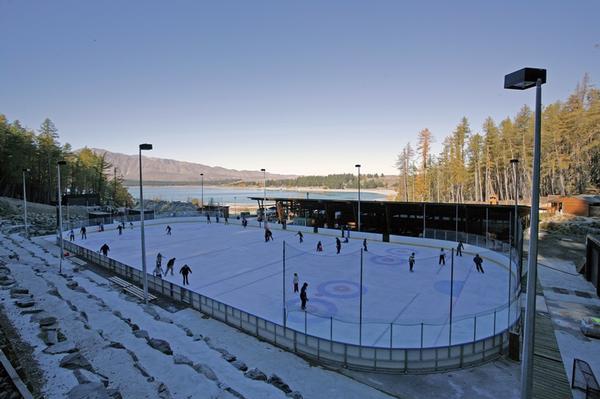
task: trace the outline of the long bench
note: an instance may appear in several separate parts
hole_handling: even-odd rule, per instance
[[[144,291],[140,288],[133,284],[116,276],[114,276],[107,279],[124,289],[123,290],[131,294],[140,299],[144,300]],[[157,299],[157,297],[149,293],[148,294],[148,301],[152,301]]]

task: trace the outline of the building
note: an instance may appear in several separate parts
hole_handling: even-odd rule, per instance
[[[548,196],[548,205],[547,210],[551,213],[560,213],[578,216],[593,217],[591,216],[600,217],[600,195],[580,195],[576,196],[565,196],[561,197],[557,196]]]

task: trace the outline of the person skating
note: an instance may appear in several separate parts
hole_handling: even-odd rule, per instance
[[[207,224],[211,224],[210,214],[207,213],[206,216],[206,220]]]
[[[228,222],[228,217],[226,216],[224,216],[224,224],[226,225],[230,224]]]
[[[122,224],[119,224],[117,228],[118,230],[118,234],[121,235],[122,235],[123,228]]]
[[[296,293],[299,291],[298,286],[299,282],[299,278],[297,273],[294,273],[293,280],[293,292]]]
[[[171,275],[174,275],[173,271],[176,258],[170,258],[166,265],[165,275],[165,277],[168,273],[170,269]]]
[[[246,219],[244,218],[246,217],[242,217],[242,224],[243,228],[246,228],[247,227],[247,223],[248,223]]]
[[[363,246],[364,252],[368,252],[367,241],[366,237],[364,240],[363,238]]]
[[[186,264],[180,269],[179,273],[182,274],[183,280],[183,285],[189,285],[188,276],[189,273],[192,273],[192,271],[190,267]]]
[[[298,231],[296,235],[297,236],[299,237],[299,243],[303,243],[303,235],[301,231]]]
[[[483,273],[484,273],[484,271],[482,267],[483,259],[478,255],[480,254],[476,254],[476,255],[473,259],[474,262],[476,266],[477,271]]]
[[[341,250],[341,242],[337,236],[336,239],[336,246],[337,254],[339,254]]]
[[[446,256],[444,248],[441,248],[439,256],[439,260],[438,265],[445,265],[445,256]]]
[[[456,250],[457,256],[462,256],[462,249],[464,249],[464,245],[462,241],[463,240],[460,240],[457,246],[457,252]]]
[[[101,246],[100,251],[104,256],[108,256],[108,253],[110,250],[109,246],[105,243]]]
[[[131,222],[128,224],[130,225],[130,229],[133,229],[134,228],[134,224]]]
[[[100,223],[99,226],[99,232],[104,232],[104,227],[103,223]]]
[[[323,247],[321,241],[318,241],[316,249],[317,252],[321,252],[323,251]]]
[[[82,226],[80,229],[81,238],[83,239],[87,239],[86,228],[85,226]]]
[[[344,243],[348,243],[349,242],[349,238],[346,236],[343,241]]]
[[[267,228],[265,230],[265,242],[267,242],[271,240],[273,240],[273,235],[271,230]]]
[[[308,301],[306,289],[307,289],[308,285],[306,282],[304,282],[300,292],[301,308],[302,310],[306,310],[306,302]]]
[[[158,263],[157,263],[153,272],[153,275],[162,279],[163,273],[161,265]],[[165,274],[166,276],[166,273]]]
[[[75,239],[75,234],[73,230],[74,229],[71,229],[69,235],[69,241],[74,241]]]
[[[216,219],[216,223],[219,223],[219,214],[216,214],[215,219]]]
[[[161,267],[162,263],[162,254],[160,252],[157,254],[156,261],[156,267],[159,268]]]
[[[413,272],[413,268],[415,263],[415,254],[414,252],[410,255],[409,260],[409,267],[410,272]]]
[[[166,229],[166,233],[167,235],[171,235],[172,227],[171,229],[170,225],[167,225]]]

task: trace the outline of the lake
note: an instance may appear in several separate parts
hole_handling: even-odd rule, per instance
[[[249,199],[250,196],[257,197],[263,197],[263,189],[252,188],[248,189],[231,187],[218,187],[204,186],[204,202],[209,204],[212,198],[212,203],[227,204],[243,204],[256,205],[256,202]],[[189,201],[193,198],[201,199],[202,192],[201,186],[144,186],[144,198],[171,201]],[[266,194],[267,197],[307,198],[314,199],[357,199],[357,191],[299,191],[289,190],[267,189]],[[365,192],[361,190],[361,200],[385,200],[385,194],[381,193]],[[127,189],[134,198],[139,198],[139,187],[135,186],[128,186]]]

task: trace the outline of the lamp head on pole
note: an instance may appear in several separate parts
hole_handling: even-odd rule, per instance
[[[60,166],[66,165],[66,161],[64,160],[59,160],[58,162],[57,160],[57,165]]]
[[[31,172],[31,169],[27,168],[23,168],[22,171],[22,172],[27,173]]]
[[[362,166],[360,164],[356,164],[355,166],[356,168],[360,168]]]
[[[144,144],[140,144],[139,147],[140,150],[151,150],[153,149],[153,145],[148,143],[142,143]]]
[[[531,68],[527,67],[509,74],[505,76],[504,85],[504,89],[524,90],[535,86],[538,79],[540,79],[542,84],[546,83],[546,69],[536,68]]]
[[[262,172],[266,172],[266,169],[262,168],[259,170]]]
[[[519,160],[517,159],[511,159],[510,162],[512,164],[518,164],[519,162]]]

